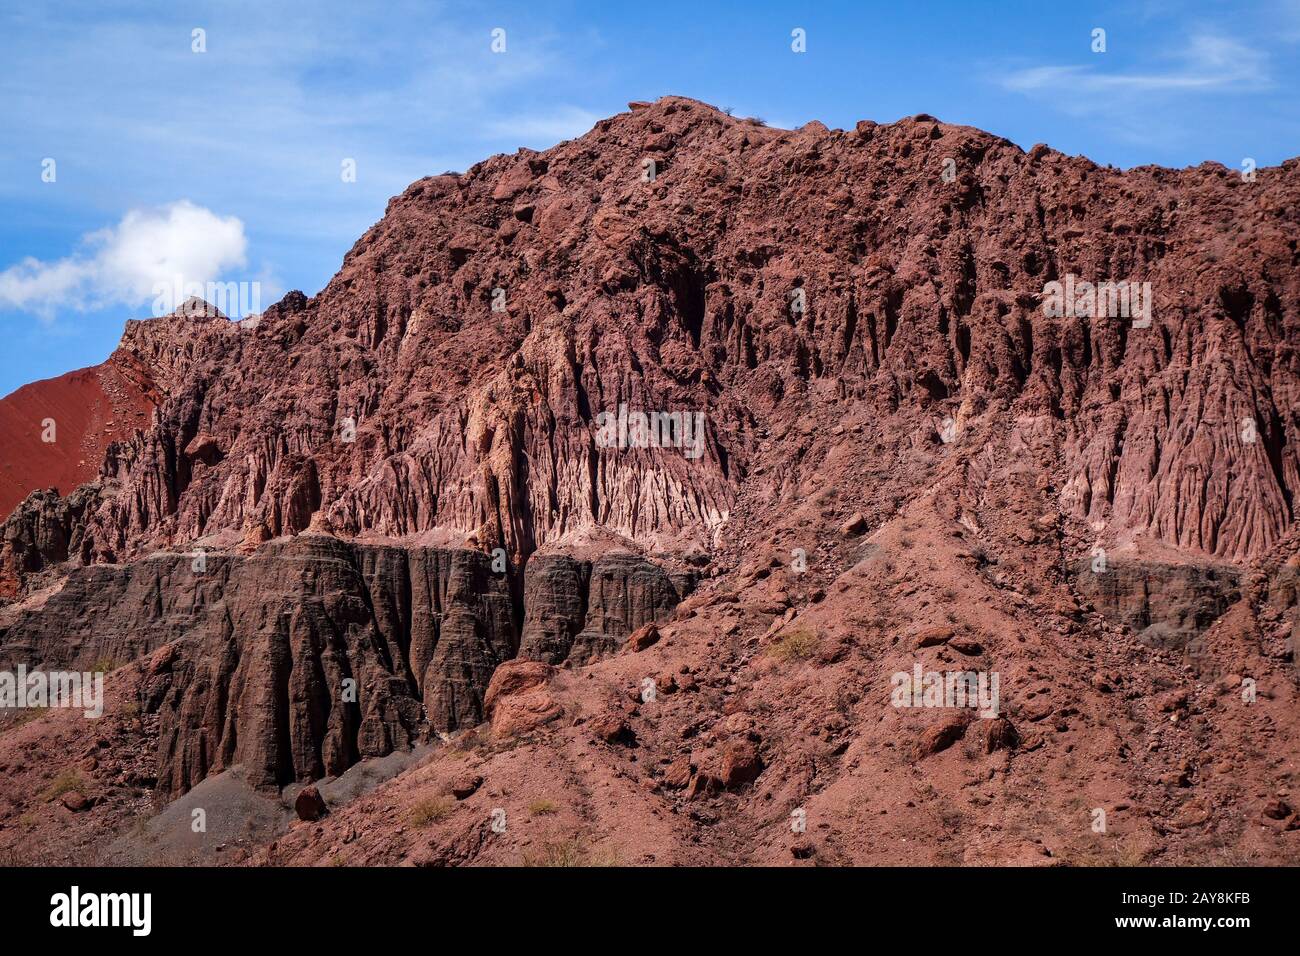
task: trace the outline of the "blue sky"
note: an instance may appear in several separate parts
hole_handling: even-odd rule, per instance
[[[115,346],[126,318],[152,315],[159,277],[258,283],[263,307],[291,288],[318,292],[358,236],[382,215],[387,199],[421,176],[464,168],[493,153],[548,145],[582,133],[629,102],[675,92],[789,128],[814,119],[845,129],[863,117],[883,122],[920,112],[983,128],[1028,147],[1038,141],[1114,165],[1193,165],[1210,158],[1237,169],[1247,156],[1266,167],[1300,152],[1300,1],[1059,3],[1055,2],[655,2],[526,3],[348,2],[67,2],[6,5],[0,12],[0,308],[0,395],[28,381],[102,361]],[[806,53],[790,49],[795,28],[806,30]],[[495,28],[505,29],[505,53],[490,49]],[[1092,52],[1095,28],[1105,29],[1105,53]],[[205,30],[206,52],[194,53],[194,29]],[[355,183],[340,175],[345,159],[355,160]]]

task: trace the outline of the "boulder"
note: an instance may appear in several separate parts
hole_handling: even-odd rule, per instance
[[[450,787],[452,795],[458,800],[464,800],[471,796],[480,788],[484,779],[482,775],[470,771],[466,771],[458,775],[452,782]]]
[[[631,746],[636,744],[636,735],[623,714],[616,710],[608,710],[591,721],[590,727],[594,735],[599,739],[607,743]]]
[[[931,627],[918,632],[913,639],[913,644],[916,649],[947,644],[954,636],[953,629],[946,627]]]
[[[694,769],[689,757],[680,757],[675,760],[664,770],[663,779],[664,785],[670,789],[679,790],[685,788],[690,782]]]
[[[307,785],[297,795],[295,799],[294,808],[299,820],[313,822],[319,820],[329,812],[323,797],[315,785]]]
[[[721,779],[724,787],[732,789],[753,781],[760,775],[763,769],[763,764],[756,745],[753,741],[747,739],[731,740],[724,745],[721,762]]]
[[[493,675],[485,696],[485,709],[491,721],[491,730],[494,737],[505,738],[533,732],[561,717],[565,710],[548,689],[555,668],[542,662],[515,659],[500,666]]]
[[[643,651],[657,643],[660,639],[660,633],[657,626],[652,622],[644,625],[636,631],[629,637],[626,646],[627,650],[634,653]]]
[[[92,805],[92,801],[78,791],[70,791],[63,793],[60,797],[60,803],[67,809],[73,812],[83,812],[89,809]]]
[[[854,513],[841,525],[840,529],[841,533],[847,536],[855,536],[863,533],[868,529],[868,524],[864,516],[859,513]]]
[[[999,717],[988,721],[985,731],[986,753],[992,753],[999,750],[1015,750],[1019,745],[1020,739],[1015,727],[1009,720],[1003,717]]]
[[[943,717],[923,730],[916,744],[917,757],[922,757],[938,753],[946,749],[963,737],[971,718],[968,712],[965,711]]]

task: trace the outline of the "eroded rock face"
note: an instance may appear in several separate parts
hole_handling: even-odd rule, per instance
[[[586,623],[591,568],[589,563],[564,555],[545,555],[531,560],[525,568],[525,586],[532,599],[527,604],[519,655],[524,659],[557,664],[568,658],[575,639]]]
[[[146,713],[160,713],[159,792],[181,794],[210,773],[241,764],[253,785],[271,787],[339,774],[362,757],[382,756],[431,734],[475,725],[487,719],[485,697],[497,666],[516,657],[521,626],[509,573],[494,573],[491,556],[465,549],[415,548],[357,544],[314,533],[270,542],[250,554],[158,555],[125,565],[92,565],[75,570],[43,606],[0,631],[0,663],[56,668],[111,667],[152,654],[141,702]],[[667,573],[634,555],[616,555],[595,562],[598,613],[574,619],[585,640],[584,659],[618,648],[630,623],[670,616],[678,599]],[[546,573],[527,575],[522,600],[525,608],[555,600]]]
[[[54,489],[31,492],[13,511],[3,525],[3,539],[0,543],[0,598],[14,598],[42,572],[68,561],[85,560],[89,555],[85,533],[86,522],[99,503],[97,489],[87,485],[61,498]]]
[[[1239,570],[1229,565],[1179,565],[1151,562],[1110,561],[1103,573],[1092,572],[1090,563],[1081,566],[1077,573],[1078,589],[1107,617],[1132,629],[1146,643],[1157,648],[1182,650],[1197,638],[1239,598]]]
[[[1261,171],[1253,184],[1221,166],[1120,171],[922,117],[843,132],[813,122],[795,131],[770,130],[670,96],[541,154],[526,150],[413,184],[348,254],[339,273],[317,297],[287,296],[250,325],[186,314],[129,323],[118,354],[159,390],[155,419],[109,451],[100,470],[101,500],[84,524],[82,558],[92,561],[264,525],[275,536],[304,531],[318,512],[340,535],[452,533],[506,549],[517,565],[537,548],[596,526],[658,549],[712,545],[747,479],[798,467],[819,407],[875,420],[869,440],[914,441],[950,417],[953,441],[976,443],[991,429],[1056,449],[1063,515],[1105,539],[1141,533],[1169,545],[1238,560],[1264,554],[1290,524],[1300,480],[1299,274],[1294,226],[1298,163]],[[1046,284],[1072,275],[1085,282],[1150,282],[1151,324],[1126,316],[1048,316],[1043,305]],[[664,449],[598,441],[601,417],[627,410],[702,415],[700,441]],[[651,184],[640,175],[649,148],[661,171]],[[934,171],[954,157],[957,175],[950,183]]]
[[[587,563],[564,555],[540,556],[530,561],[525,572],[526,614],[519,654],[523,658],[557,665],[566,661],[580,665],[614,653],[631,633],[649,623],[661,623],[669,619],[678,603],[688,595],[692,582],[689,576],[674,578],[661,567],[635,555],[613,552]]]
[[[999,587],[1044,567],[1061,573],[1096,543],[1154,544],[1219,570],[1171,573],[1138,565],[1092,585],[1091,601],[1159,645],[1184,644],[1233,600],[1232,569],[1271,553],[1292,527],[1300,474],[1300,285],[1295,228],[1300,162],[1261,171],[1249,185],[1225,167],[1116,170],[920,116],[883,127],[767,129],[671,96],[545,152],[493,157],[464,173],[424,178],[394,199],[317,297],[292,293],[251,323],[195,313],[128,323],[118,354],[156,392],[151,420],[105,447],[95,480],[63,498],[37,490],[7,519],[0,548],[0,597],[44,602],[0,609],[0,657],[28,662],[121,660],[154,653],[142,701],[161,716],[160,789],[177,794],[214,769],[240,762],[261,786],[319,777],[428,734],[482,722],[492,672],[511,659],[578,666],[615,651],[640,627],[662,623],[693,582],[628,552],[687,557],[746,588],[798,550],[810,559],[835,533],[856,540],[940,487],[944,519],[1000,549]],[[1151,323],[1113,315],[1049,315],[1042,305],[1048,283],[1066,279],[1151,283]],[[771,528],[816,496],[822,541],[788,535],[773,566]],[[541,727],[560,707],[542,689],[501,724]],[[646,413],[676,421],[665,442],[641,442],[627,423]],[[790,594],[773,590],[747,606],[756,613],[790,614]],[[1033,513],[1010,513],[1012,485],[1034,488]],[[187,555],[200,546],[214,550],[200,580]],[[654,182],[641,179],[647,151],[658,159]],[[952,651],[977,655],[987,647],[958,639]],[[576,548],[598,536],[620,547]]]
[[[75,569],[39,609],[22,614],[8,627],[0,627],[0,665],[12,668],[21,662],[31,667],[86,669],[96,665],[112,668],[134,660],[205,625],[212,607],[222,599],[237,563],[217,554],[205,557],[205,572],[195,573],[193,556],[176,554],[155,556],[125,565],[91,565]]]
[[[489,559],[478,552],[353,546],[328,537],[304,536],[285,543],[272,543],[236,565],[221,606],[212,608],[200,632],[183,641],[166,691],[161,696],[160,789],[181,793],[211,771],[241,763],[253,784],[269,786],[339,774],[362,756],[380,756],[415,742],[425,728],[443,732],[483,720],[483,694],[495,667],[515,654],[515,631],[508,581],[491,572]]]

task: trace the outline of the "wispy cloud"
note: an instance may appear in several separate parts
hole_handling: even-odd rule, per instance
[[[1272,86],[1267,53],[1231,38],[1199,33],[1191,38],[1184,48],[1167,57],[1164,68],[1111,71],[1105,68],[1105,55],[1095,55],[1097,63],[1086,66],[1076,65],[1035,66],[1006,72],[998,79],[1003,89],[1028,94],[1048,94],[1069,99],[1099,95],[1261,90]]]
[[[502,20],[511,27],[508,53],[491,53],[491,21],[464,5],[392,0],[381,19],[345,0],[323,0],[305,17],[250,0],[233,0],[182,13],[132,18],[87,12],[73,30],[43,8],[0,14],[0,32],[12,46],[0,76],[0,98],[6,103],[6,123],[0,126],[0,200],[25,195],[25,170],[14,156],[53,156],[69,174],[41,202],[57,201],[75,188],[117,216],[113,204],[125,190],[138,202],[159,203],[179,194],[240,215],[254,225],[249,236],[255,245],[269,235],[327,237],[338,243],[352,240],[381,214],[387,199],[429,172],[466,168],[490,152],[520,144],[547,146],[589,128],[599,116],[576,105],[534,111],[551,81],[572,69],[560,49],[569,39],[524,27],[517,15]],[[191,52],[191,28],[206,28],[206,53]],[[340,181],[340,162],[356,160],[356,182]],[[113,162],[100,161],[102,144],[113,143]]]
[[[171,287],[174,282],[205,284],[246,263],[247,240],[243,223],[237,217],[223,217],[183,199],[158,209],[131,210],[117,225],[83,236],[78,249],[67,257],[48,262],[29,257],[0,272],[0,307],[32,312],[49,321],[59,312],[72,310],[83,312],[117,304],[135,307],[158,295],[158,286]]]

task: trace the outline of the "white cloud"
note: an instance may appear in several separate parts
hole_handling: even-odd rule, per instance
[[[1270,85],[1267,53],[1227,37],[1202,34],[1191,38],[1186,47],[1171,58],[1171,64],[1165,69],[1109,72],[1102,65],[1078,66],[1042,66],[1012,71],[999,78],[1003,87],[1014,92],[1077,96],[1091,94],[1252,90],[1261,89]],[[1106,55],[1096,55],[1099,62]]]
[[[117,225],[85,235],[77,252],[58,261],[44,262],[30,257],[0,272],[0,307],[16,308],[50,318],[59,310],[86,311],[114,304],[137,306],[154,298],[158,284],[211,282],[228,270],[246,265],[247,241],[242,221],[235,217],[222,217],[185,199],[156,209],[130,210]]]

